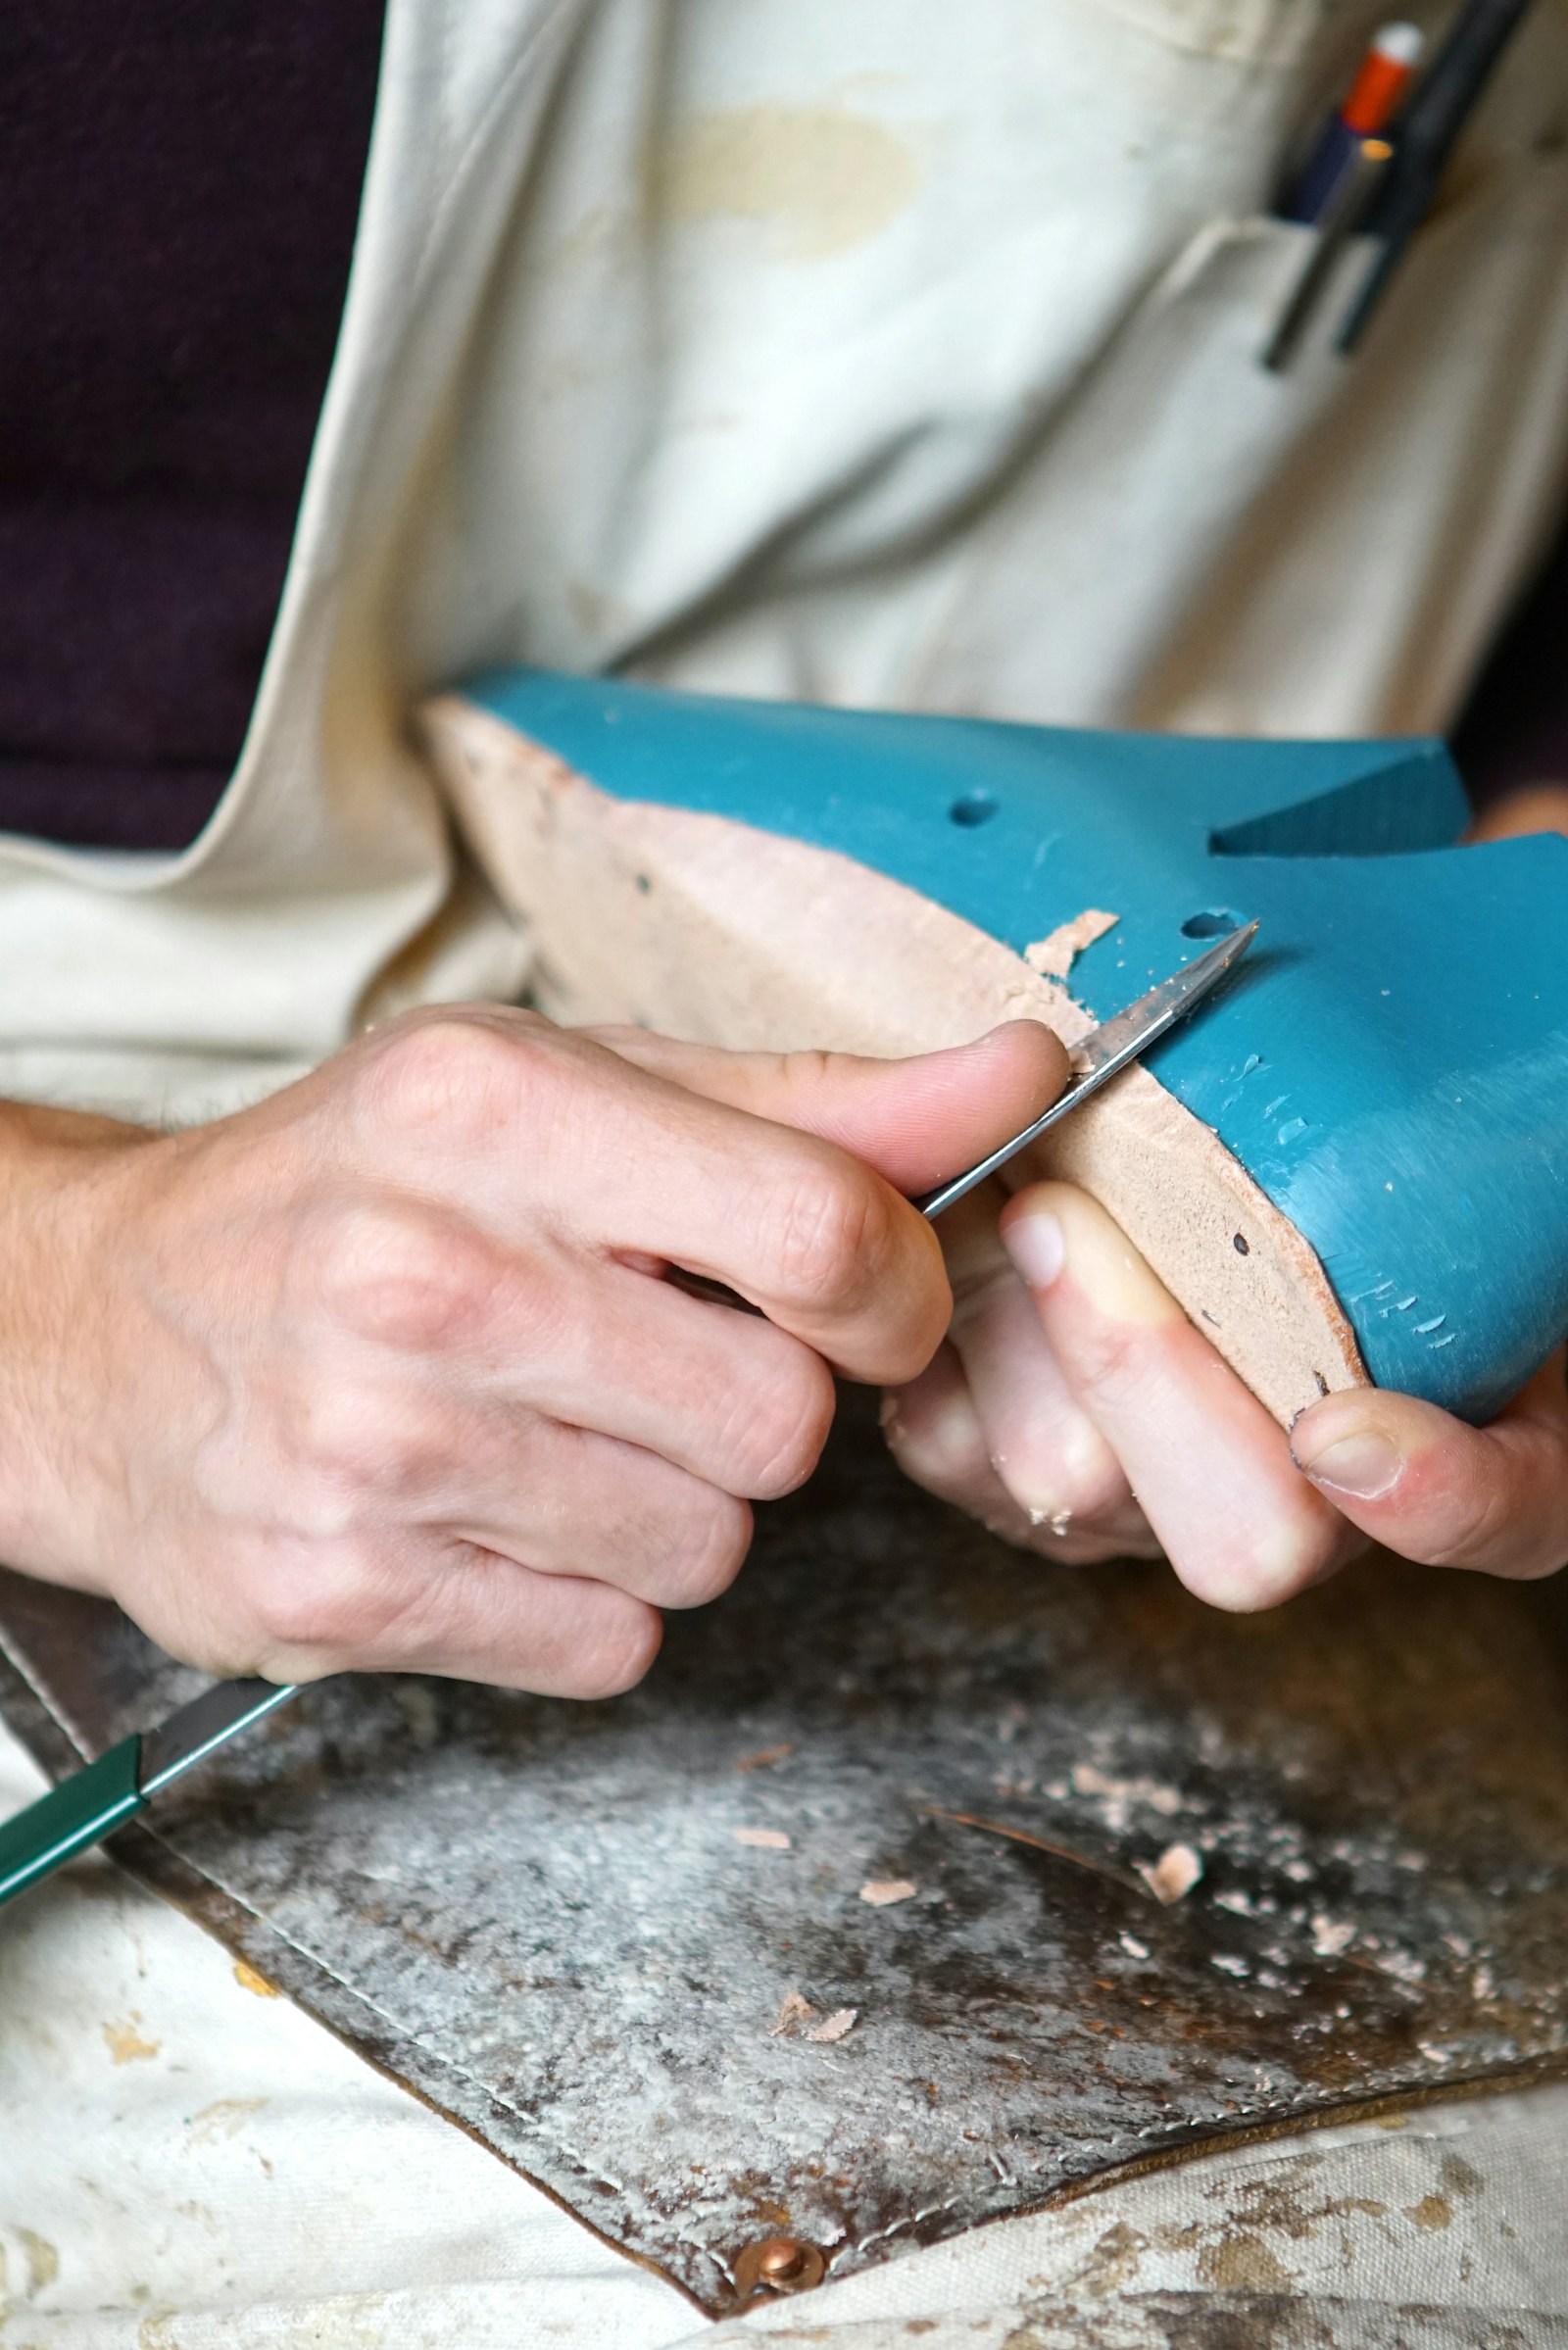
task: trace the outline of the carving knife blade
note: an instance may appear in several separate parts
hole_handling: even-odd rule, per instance
[[[227,1741],[292,1698],[300,1687],[245,1678],[217,1683],[146,1734],[133,1734],[0,1827],[0,1905],[141,1812],[152,1797]],[[1046,1111],[970,1168],[913,1203],[928,1220],[967,1194],[1126,1067],[1205,997],[1251,944],[1256,921],[1242,925],[1129,1006],[1092,1031],[1073,1052],[1074,1076]],[[686,1275],[681,1286],[754,1312],[750,1302],[699,1277]]]
[[[1075,1075],[1046,1111],[974,1165],[913,1202],[929,1221],[966,1195],[1077,1107],[1195,1008],[1249,949],[1259,926],[1256,919],[1237,927],[1193,960],[1090,1033],[1072,1052]]]

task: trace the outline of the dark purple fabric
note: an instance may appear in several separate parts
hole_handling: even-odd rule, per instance
[[[0,824],[74,843],[174,848],[192,839],[216,803],[241,743],[276,608],[313,435],[340,319],[368,146],[381,33],[382,0],[48,0],[0,10]]]
[[[1485,806],[1518,784],[1568,780],[1568,530],[1566,526],[1500,638],[1454,737],[1455,754],[1476,803]]]

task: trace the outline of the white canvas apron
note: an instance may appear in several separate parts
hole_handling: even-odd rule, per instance
[[[695,687],[1113,724],[1325,733],[1441,726],[1556,512],[1568,442],[1568,16],[1544,0],[1486,99],[1446,200],[1352,366],[1311,349],[1283,381],[1254,362],[1301,253],[1302,232],[1263,216],[1291,141],[1346,73],[1380,9],[1361,0],[986,0],[959,12],[922,0],[394,0],[350,297],[277,624],[242,761],[208,831],[181,857],[124,857],[0,843],[0,1091],[183,1118],[266,1091],[335,1048],[370,1010],[412,998],[513,991],[525,955],[477,887],[457,888],[443,809],[406,736],[412,703],[482,662],[615,665]]]

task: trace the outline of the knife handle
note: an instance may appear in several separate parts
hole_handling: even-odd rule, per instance
[[[132,1735],[0,1826],[0,1905],[143,1810],[146,1802],[139,1786],[141,1737]]]

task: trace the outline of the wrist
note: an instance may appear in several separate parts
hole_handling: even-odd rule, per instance
[[[85,1483],[86,1456],[95,1451],[94,1421],[105,1400],[96,1369],[103,1357],[110,1287],[121,1248],[121,1175],[128,1157],[156,1138],[143,1129],[98,1115],[0,1102],[0,1560],[21,1570],[84,1589],[104,1589],[85,1550],[74,1498]]]

